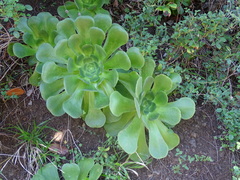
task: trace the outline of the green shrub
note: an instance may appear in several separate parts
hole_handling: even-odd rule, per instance
[[[170,43],[174,46],[167,50],[165,59],[174,61],[178,60],[179,69],[175,68],[175,72],[182,72],[183,76],[183,86],[180,87],[180,93],[196,99],[200,97],[203,99],[203,104],[209,102],[218,107],[217,114],[218,119],[224,123],[223,135],[219,138],[223,140],[223,147],[229,147],[233,150],[237,148],[239,141],[239,135],[235,132],[239,132],[239,123],[237,118],[235,117],[240,115],[236,110],[240,106],[236,103],[238,100],[237,91],[239,79],[238,75],[240,71],[239,60],[239,49],[240,47],[238,42],[240,33],[236,30],[239,26],[239,18],[236,13],[238,11],[225,12],[219,11],[221,12],[210,12],[206,14],[190,13],[189,16],[185,16],[183,21],[181,21],[174,26],[174,32],[171,37]],[[228,139],[228,143],[224,141]]]
[[[15,36],[18,38],[21,36],[15,27],[17,25],[20,18],[21,17],[30,16],[29,14],[25,14],[25,12],[26,10],[31,11],[32,9],[33,8],[29,5],[24,5],[20,3],[17,2],[20,0],[4,0],[0,1],[0,19],[4,21],[2,22],[11,22],[12,19],[14,21],[14,25],[8,30]],[[0,27],[1,29],[1,25]]]

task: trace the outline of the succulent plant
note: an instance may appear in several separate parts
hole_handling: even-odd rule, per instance
[[[195,111],[195,104],[190,98],[184,97],[172,102],[168,102],[168,96],[177,86],[181,82],[181,78],[178,74],[174,73],[169,77],[163,74],[159,75],[154,78],[150,75],[153,71],[154,63],[150,61],[151,62],[146,63],[142,71],[142,76],[135,72],[132,72],[128,74],[119,74],[119,86],[121,89],[125,88],[125,91],[121,90],[112,92],[110,99],[109,110],[105,110],[106,116],[110,117],[115,116],[118,118],[109,118],[106,123],[105,126],[106,131],[111,135],[117,135],[119,145],[129,154],[131,154],[133,159],[139,159],[140,156],[144,160],[150,156],[158,159],[166,157],[169,151],[179,144],[179,136],[170,129],[179,123],[181,119],[188,119],[192,117]],[[145,132],[146,128],[148,132],[148,137]]]
[[[59,21],[58,19],[47,12],[42,12],[37,15],[38,16],[33,16],[28,19],[25,17],[20,18],[17,28],[23,33],[23,41],[26,45],[19,43],[14,43],[10,46],[9,47],[9,53],[16,56],[20,58],[31,56],[35,57],[36,52],[39,46],[43,43],[49,43],[54,46],[54,40],[57,34],[56,30],[56,26]]]
[[[94,17],[86,16],[81,16],[74,20],[67,18],[57,24],[57,29],[58,35],[55,40],[56,44],[55,47],[48,43],[41,44],[37,52],[36,56],[41,65],[38,72],[41,73],[42,82],[40,84],[40,89],[42,96],[47,102],[47,107],[54,116],[59,116],[65,113],[69,114],[71,117],[76,118],[83,116],[87,124],[91,127],[102,127],[107,119],[101,109],[109,106],[109,96],[113,91],[119,79],[118,71],[127,71],[132,67],[138,66],[144,63],[143,59],[139,58],[141,55],[137,48],[131,48],[126,52],[117,49],[128,42],[128,34],[119,24],[113,24],[109,15],[102,14],[98,14]]]
[[[87,180],[85,179],[93,180],[97,180],[101,175],[104,167],[99,164],[95,164],[93,159],[87,158],[84,159],[80,161],[78,164],[74,163],[67,163],[62,166],[61,170],[64,180]],[[33,176],[31,180],[47,179],[56,180],[60,180],[60,177],[57,168],[57,166],[51,163],[47,164],[43,167],[39,169],[37,173]]]
[[[101,7],[105,4],[109,2],[109,0],[74,0],[74,2],[70,1],[67,1],[63,6],[59,6],[57,10],[59,15],[64,18],[70,17],[71,18],[75,19],[80,16],[83,15],[93,16],[99,13],[104,14],[109,14],[108,11],[105,10]]]

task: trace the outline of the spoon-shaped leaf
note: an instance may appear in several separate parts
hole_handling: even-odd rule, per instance
[[[90,171],[89,176],[89,180],[98,180],[101,175],[103,170],[103,166],[99,164],[95,164],[91,170]]]
[[[123,113],[130,112],[135,110],[135,105],[133,100],[125,97],[120,94],[119,92],[115,91],[110,95],[110,102],[109,106],[111,111],[115,116],[119,116],[123,114]]]
[[[106,117],[103,112],[99,109],[95,108],[90,108],[88,112],[88,113],[85,118],[86,124],[90,127],[94,128],[98,128],[102,127],[105,123],[106,121]]]
[[[119,145],[123,148],[123,150],[129,154],[133,154],[137,150],[138,140],[141,128],[141,120],[136,116],[129,124],[126,128],[119,132],[118,137],[118,141]]]
[[[172,86],[172,81],[168,76],[161,74],[157,76],[156,76],[154,80],[154,85],[152,89],[153,92],[156,93],[160,90],[165,92],[169,92],[167,91],[171,90]]]
[[[148,125],[149,129],[149,151],[152,157],[157,158],[155,159],[160,159],[166,157],[168,153],[168,146],[164,140],[160,132],[159,131],[158,127],[156,126],[156,122],[154,121],[149,121]]]
[[[160,121],[156,121],[156,123],[161,134],[165,141],[168,146],[169,150],[171,150],[177,146],[179,144],[180,140],[179,136],[170,129],[169,129]]]
[[[189,119],[194,115],[195,111],[195,104],[193,100],[187,97],[184,97],[174,102],[169,103],[169,106],[173,107],[177,107],[181,112],[181,118],[184,119]]]
[[[93,168],[94,164],[94,160],[90,158],[85,158],[81,160],[80,161],[78,164],[80,168],[79,179],[80,180],[86,179],[91,169]]]
[[[78,180],[79,172],[80,174],[80,169],[78,165],[74,163],[67,163],[63,165],[62,168],[62,174],[65,180]]]
[[[63,93],[55,95],[56,96],[52,96],[48,98],[46,104],[49,111],[55,116],[60,116],[64,114],[65,112],[63,108],[63,104],[69,97],[69,95],[65,92],[63,92]]]
[[[59,79],[64,77],[64,76],[68,75],[67,69],[59,66],[54,63],[55,62],[48,62],[43,65],[42,73],[42,77],[43,81],[47,83],[51,83]]]
[[[104,49],[106,52],[107,57],[108,57],[116,50],[120,47],[128,42],[128,34],[125,30],[124,28],[117,24],[114,24],[110,29],[108,32],[108,34],[104,45]]]
[[[144,65],[145,60],[139,49],[135,47],[132,47],[128,49],[127,53],[131,61],[131,63],[132,67],[137,68],[142,68]]]

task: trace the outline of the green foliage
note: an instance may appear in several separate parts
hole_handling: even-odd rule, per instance
[[[137,155],[144,159],[148,158],[149,155],[158,159],[166,157],[168,152],[179,144],[179,136],[167,127],[172,127],[179,123],[181,119],[188,119],[192,117],[195,111],[195,103],[189,98],[182,98],[174,102],[168,103],[168,94],[174,90],[181,81],[181,77],[177,74],[173,74],[169,77],[162,74],[155,77],[156,78],[151,77],[154,67],[154,62],[148,61],[142,69],[142,78],[134,72],[127,74],[120,74],[120,81],[122,88],[125,87],[129,94],[124,94],[124,91],[116,91],[111,94],[109,107],[113,115],[120,117],[116,120],[108,119],[105,128],[108,133],[112,135],[118,135],[118,141],[120,146],[129,154],[135,154],[131,157],[134,159],[138,159]],[[149,133],[149,141],[146,140],[145,127]],[[150,145],[146,145],[148,141]]]
[[[189,170],[189,166],[188,168],[187,163],[191,163],[189,164],[196,162],[213,162],[212,158],[208,156],[202,155],[193,154],[195,155],[193,156],[191,156],[183,153],[183,151],[182,151],[177,148],[176,147],[176,152],[175,156],[178,157],[178,165],[173,166],[172,168],[173,172],[178,174],[182,174],[182,170]]]
[[[231,150],[233,151],[238,150],[240,149],[240,134],[239,136],[240,128],[240,122],[239,120],[240,114],[239,110],[240,106],[232,106],[234,107],[224,108],[219,108],[216,110],[218,119],[223,121],[224,126],[223,133],[219,138],[221,141],[222,139],[222,148],[226,148],[227,147]],[[221,126],[220,128],[222,128]]]
[[[59,6],[57,10],[59,15],[64,18],[70,17],[71,18],[75,19],[80,16],[83,15],[93,16],[99,13],[108,14],[109,14],[108,11],[105,10],[101,7],[105,4],[109,3],[109,0],[74,0],[74,2],[70,1],[67,1],[63,6]]]
[[[8,87],[10,86],[6,85],[2,88],[0,88],[0,98],[4,101],[11,99],[16,99],[20,96],[14,95],[10,95],[12,96],[7,95],[7,91],[11,89]]]
[[[13,56],[13,55],[18,57],[21,58],[31,56],[29,59],[30,59],[31,63],[36,63],[36,60],[35,55],[38,48],[42,43],[49,43],[53,45],[54,44],[54,40],[57,34],[56,33],[58,19],[50,14],[51,13],[43,12],[37,15],[32,17],[28,19],[25,17],[20,18],[18,24],[17,28],[23,33],[23,38],[24,44],[19,43],[15,43],[11,44],[8,48],[8,53]]]
[[[183,84],[179,89],[181,94],[183,94],[195,99],[202,98],[203,100],[203,104],[210,102],[219,107],[216,112],[219,120],[223,122],[223,127],[221,127],[223,134],[219,137],[223,142],[223,147],[229,147],[232,151],[236,150],[239,143],[239,122],[238,117],[240,113],[236,110],[240,107],[237,102],[239,98],[237,94],[237,91],[239,79],[238,75],[240,71],[239,66],[239,32],[235,30],[239,25],[239,18],[234,10],[230,12],[210,12],[206,14],[193,13],[189,12],[189,16],[185,16],[183,21],[181,21],[174,26],[174,31],[170,41],[172,43],[173,47],[166,50],[166,60],[174,61],[178,60],[179,66],[175,67],[175,72],[182,72]]]
[[[49,44],[45,43],[40,46],[36,55],[41,65],[42,69],[37,73],[41,73],[42,80],[40,86],[40,90],[43,97],[47,102],[47,107],[54,115],[59,116],[65,113],[67,113],[74,118],[78,118],[84,115],[87,125],[94,127],[102,127],[107,119],[100,109],[108,106],[109,101],[109,97],[117,83],[119,78],[118,70],[129,70],[131,66],[131,60],[128,56],[128,54],[122,51],[116,51],[119,47],[125,44],[128,40],[128,34],[120,25],[112,24],[111,19],[108,15],[98,14],[93,18],[89,16],[79,16],[76,20],[66,19],[58,23],[58,30],[59,34],[57,37],[58,41],[54,48]],[[135,56],[139,52],[135,52],[131,55]],[[69,27],[73,27],[70,32]],[[58,99],[57,104],[56,99]]]
[[[94,160],[89,158],[86,158],[79,161],[78,164],[74,163],[67,163],[63,165],[61,169],[61,173],[64,179],[67,180],[87,180],[85,179],[93,180],[97,180],[100,176],[102,172],[103,167],[101,165],[94,163]],[[37,180],[41,179],[50,180],[59,180],[60,178],[57,170],[57,166],[51,163],[47,164],[38,170],[38,171],[32,178],[32,180]]]
[[[13,20],[15,24],[16,25],[17,25],[20,18],[20,17],[24,17],[27,15],[24,13],[26,10],[31,11],[32,9],[33,8],[29,5],[24,5],[20,3],[17,2],[20,0],[3,0],[1,1],[0,2],[0,19],[4,21],[2,22],[10,22],[10,20]],[[20,35],[16,28],[15,30],[15,25],[14,27],[9,29],[10,32],[19,39]],[[30,16],[28,13],[27,16]]]
[[[181,81],[181,77],[176,73],[172,73],[168,76],[161,74],[155,77],[154,73],[155,63],[152,59],[145,60],[139,49],[135,47],[131,47],[125,52],[118,49],[128,42],[128,34],[123,27],[117,24],[112,24],[112,18],[107,14],[98,14],[91,16],[82,15],[74,18],[69,18],[59,21],[49,13],[42,12],[36,16],[32,17],[28,20],[23,17],[18,25],[24,34],[23,39],[27,45],[16,43],[9,47],[9,52],[19,57],[24,57],[29,56],[36,61],[36,68],[29,81],[35,85],[39,85],[41,94],[46,101],[47,107],[52,114],[56,116],[60,116],[66,113],[75,118],[83,118],[88,126],[96,128],[103,127],[112,135],[117,135],[120,146],[129,154],[134,155],[130,157],[136,160],[147,159],[150,155],[159,159],[165,157],[169,151],[179,144],[179,136],[170,129],[179,123],[181,119],[188,119],[192,117],[195,111],[195,103],[189,98],[181,98],[174,102],[168,102],[168,97],[173,90],[176,89]],[[150,138],[146,138],[145,128]],[[74,2],[79,6],[80,1]]]
[[[232,170],[233,172],[232,180],[239,180],[240,178],[240,167],[236,165],[235,165]]]
[[[169,38],[167,28],[165,24],[163,26],[160,22],[162,18],[162,16],[158,14],[155,10],[158,5],[159,7],[159,3],[154,0],[146,0],[148,1],[143,1],[142,9],[141,13],[133,11],[126,14],[124,18],[123,26],[128,29],[130,37],[130,42],[128,42],[134,46],[135,46],[140,48],[141,52],[146,59],[150,59],[159,60],[159,58],[156,54],[162,49],[162,45],[167,42]]]
[[[134,169],[136,169],[141,168],[146,166],[143,162],[141,163],[129,160],[129,159],[128,155],[124,152],[118,144],[117,139],[116,137],[110,136],[107,133],[107,137],[108,139],[100,146],[99,146],[97,151],[90,152],[95,160],[95,161],[104,166],[103,171],[103,172],[101,176],[105,178],[103,179],[110,180],[125,180],[129,179],[129,171],[133,172],[137,174]]]
[[[156,10],[161,11],[162,11],[164,16],[171,16],[172,12],[175,13],[176,10],[177,14],[183,14],[184,12],[184,8],[182,7],[187,7],[191,4],[191,0],[167,0],[165,3],[167,4],[164,4],[156,8]]]
[[[189,59],[193,57],[197,56],[203,47],[208,48],[209,50],[213,49],[216,50],[221,49],[225,49],[230,48],[224,44],[228,40],[232,41],[232,37],[225,32],[227,32],[234,27],[234,24],[230,22],[228,17],[225,16],[225,13],[220,11],[216,13],[210,12],[206,14],[197,14],[197,12],[193,13],[189,12],[189,15],[184,17],[186,18],[182,21],[181,21],[174,26],[174,32],[171,37],[171,43],[173,43],[173,47],[178,51],[178,48],[184,56]],[[208,50],[207,53],[211,53]]]
[[[28,127],[28,129],[23,128],[21,125],[14,126],[9,128],[11,132],[15,133],[18,137],[18,138],[21,142],[21,144],[27,143],[27,144],[36,146],[36,147],[40,148],[43,146],[47,147],[48,143],[47,145],[43,140],[43,139],[46,135],[44,132],[45,129],[49,129],[54,130],[54,129],[48,126],[47,123],[49,121],[45,121],[39,124],[36,124],[36,122],[33,122],[33,125]]]

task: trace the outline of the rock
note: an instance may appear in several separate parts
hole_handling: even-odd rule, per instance
[[[191,139],[189,142],[191,145],[192,146],[195,148],[196,148],[196,140],[195,139]]]

